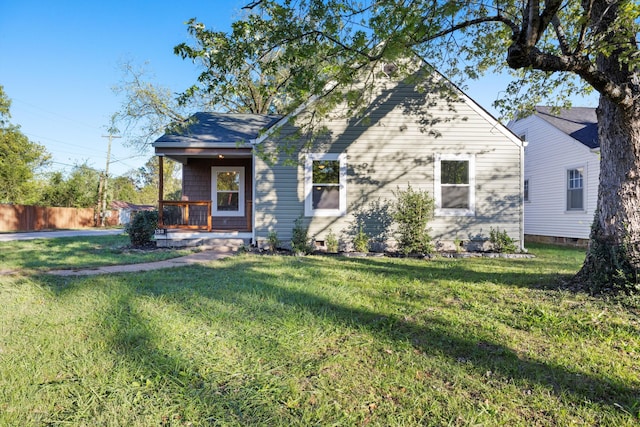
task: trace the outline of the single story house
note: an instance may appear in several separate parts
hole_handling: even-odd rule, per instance
[[[435,201],[435,216],[429,225],[432,237],[440,250],[455,250],[454,244],[485,248],[491,228],[504,231],[522,247],[524,233],[523,190],[523,142],[456,87],[447,82],[450,92],[447,97],[428,89],[432,81],[443,78],[436,73],[400,81],[382,72],[377,75],[377,83],[364,112],[355,116],[346,114],[347,105],[339,105],[321,117],[312,114],[315,103],[313,99],[286,117],[245,114],[197,113],[192,124],[182,133],[164,135],[153,143],[156,155],[179,161],[183,166],[183,201],[164,201],[160,188],[161,231],[156,237],[159,245],[175,245],[207,238],[241,238],[246,243],[263,246],[273,234],[287,247],[296,221],[302,221],[317,246],[322,247],[330,233],[339,237],[342,249],[349,250],[354,235],[360,227],[369,235],[374,250],[391,250],[395,247],[394,226],[391,215],[397,192],[409,188],[428,191]],[[302,124],[313,124],[314,132]]]
[[[598,128],[595,108],[577,107],[562,110],[556,113],[549,107],[539,105],[532,114],[509,123],[507,127],[528,143],[525,149],[524,174],[524,186],[525,233],[527,240],[534,241],[566,243],[583,245],[588,242],[597,202],[600,166],[600,147],[598,139]]]

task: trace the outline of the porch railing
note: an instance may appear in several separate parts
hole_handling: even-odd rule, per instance
[[[159,216],[158,220],[160,228],[178,228],[185,229],[206,230],[210,232],[212,229],[211,215],[212,211],[212,201],[177,201],[161,200],[159,203]]]

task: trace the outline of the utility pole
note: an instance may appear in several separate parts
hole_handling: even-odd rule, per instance
[[[101,197],[100,216],[100,224],[103,228],[105,225],[105,218],[106,208],[107,192],[108,184],[109,168],[111,152],[112,139],[117,138],[121,138],[120,136],[116,136],[109,133],[109,135],[103,135],[102,138],[108,138],[108,145],[105,171],[103,184],[101,187],[102,189],[100,197]]]

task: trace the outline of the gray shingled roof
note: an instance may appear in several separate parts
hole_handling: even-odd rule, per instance
[[[246,143],[258,137],[261,131],[266,130],[281,118],[277,116],[250,114],[200,113],[193,114],[194,123],[190,125],[184,133],[178,134],[166,134],[156,140],[153,145],[157,147],[186,147],[196,144],[200,146],[204,144],[214,146],[221,143]]]
[[[541,106],[535,107],[537,116],[548,122],[552,125],[591,149],[599,148],[597,121],[595,108],[585,107],[575,107],[561,110],[558,115],[552,114],[551,107]]]

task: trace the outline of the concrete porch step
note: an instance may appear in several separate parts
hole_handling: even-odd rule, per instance
[[[251,244],[251,233],[230,232],[226,233],[190,232],[170,231],[165,234],[155,234],[156,245],[159,247],[186,247],[201,246],[209,249],[214,248],[219,251],[237,251],[241,246]]]

